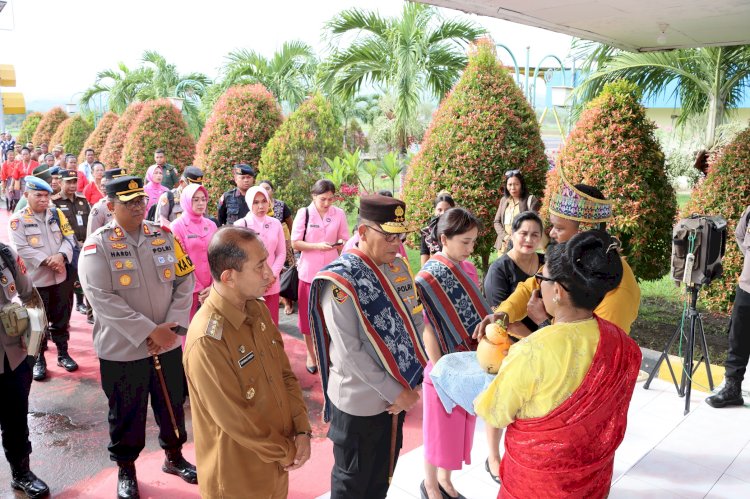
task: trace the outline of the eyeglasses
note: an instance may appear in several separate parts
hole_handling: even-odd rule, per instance
[[[394,242],[398,239],[402,243],[406,240],[407,234],[403,233],[397,234],[387,233],[372,226],[368,225],[365,226],[381,234],[384,238],[386,242],[390,243]]]
[[[534,276],[536,280],[538,286],[541,287],[541,283],[544,281],[551,282],[557,282],[561,287],[567,291],[569,291],[569,289],[561,282],[557,280],[550,278],[546,277],[541,273],[536,273]]]
[[[148,201],[148,197],[144,196],[140,196],[138,197],[126,202],[118,201],[117,202],[132,211],[142,208],[146,205]]]
[[[505,177],[510,177],[514,175],[520,174],[520,170],[518,169],[513,169],[515,170],[510,170],[505,172]]]

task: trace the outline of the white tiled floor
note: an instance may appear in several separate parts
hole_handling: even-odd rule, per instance
[[[684,398],[678,397],[672,384],[656,379],[648,390],[644,390],[642,382],[637,384],[630,406],[626,436],[615,456],[613,483],[610,497],[619,499],[642,498],[714,498],[735,499],[750,498],[750,406],[714,410],[704,402],[705,393],[693,391],[691,399],[691,412],[683,417]],[[496,498],[498,487],[490,478],[484,469],[487,447],[483,425],[478,421],[472,453],[472,464],[453,474],[454,486],[468,499]],[[393,499],[408,499],[419,498],[419,485],[423,478],[423,455],[420,447],[400,457],[388,498]]]

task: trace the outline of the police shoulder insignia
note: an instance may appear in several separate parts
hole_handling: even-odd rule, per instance
[[[334,285],[332,289],[333,296],[336,302],[340,304],[343,304],[349,297],[341,288],[335,285]]]
[[[16,219],[12,220],[11,220],[10,224],[11,230],[15,231],[18,227],[18,220]]]
[[[189,274],[195,270],[194,265],[189,255],[185,252],[177,239],[173,239],[174,243],[175,254],[177,261],[175,267],[175,275],[178,277],[182,277]]]
[[[223,317],[215,313],[211,313],[211,314],[207,323],[206,329],[204,334],[218,340],[222,339],[223,323]]]
[[[26,268],[24,260],[19,256],[17,256],[16,262],[22,274],[26,274],[27,272],[27,268]]]

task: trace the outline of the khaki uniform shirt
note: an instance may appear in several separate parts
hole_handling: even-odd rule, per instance
[[[287,480],[282,467],[292,463],[296,450],[293,440],[297,433],[311,431],[306,408],[298,381],[293,373],[278,329],[271,319],[267,307],[259,300],[249,300],[243,313],[211,289],[210,294],[193,319],[189,329],[183,361],[189,386],[200,492],[203,498],[225,497],[229,498],[270,497],[277,488],[279,480]]]
[[[182,191],[182,187],[178,187],[170,190],[172,191],[174,202],[170,212],[168,193],[164,192],[159,198],[156,211],[157,223],[163,226],[167,226],[181,215],[183,210],[180,201],[180,196]]]
[[[23,263],[11,248],[12,255],[16,262],[13,270],[5,266],[4,262],[0,258],[0,286],[2,290],[0,294],[0,307],[9,303],[18,295],[24,303],[28,301],[34,296],[32,282]],[[4,373],[4,357],[7,356],[10,369],[15,370],[27,356],[26,350],[21,347],[21,336],[9,337],[0,322],[0,374]],[[14,272],[18,278],[14,278]]]
[[[39,214],[32,212],[29,207],[21,212],[15,214],[10,218],[9,229],[9,238],[12,246],[18,253],[28,267],[33,284],[37,287],[47,287],[65,282],[67,272],[58,273],[46,266],[40,264],[49,257],[61,253],[67,258],[67,262],[72,262],[73,249],[76,245],[73,232],[67,219],[59,210],[57,213],[59,224],[53,218],[53,212],[50,208]]]
[[[61,210],[68,220],[75,235],[76,240],[81,243],[86,239],[87,231],[87,224],[91,208],[85,197],[76,193],[72,199],[61,196],[54,201],[56,206]]]
[[[108,200],[105,196],[92,206],[88,217],[86,233],[89,236],[112,220],[112,213],[107,206]]]
[[[750,293],[750,260],[748,257],[748,253],[750,250],[750,226],[747,222],[748,216],[750,213],[750,205],[744,211],[737,225],[735,232],[735,237],[744,258],[743,268],[739,280],[739,287],[744,291]]]
[[[165,231],[151,222],[144,222],[139,233],[134,236],[126,232],[114,220],[86,238],[79,260],[79,278],[84,291],[94,311],[93,342],[97,356],[102,359],[114,361],[132,361],[150,357],[145,341],[158,324],[175,321],[185,328],[188,324],[194,284],[193,265],[171,233]],[[174,343],[165,350],[170,351],[180,347],[180,338],[176,337]]]
[[[340,410],[354,416],[372,416],[384,412],[396,399],[404,389],[382,366],[374,349],[362,325],[356,308],[351,299],[332,283],[328,282],[321,293],[321,306],[331,339],[329,347],[330,365],[327,393],[330,400]],[[391,282],[403,301],[412,312],[412,319],[421,337],[424,327],[422,308],[417,298],[412,276],[404,260],[398,259],[392,264],[385,264],[378,267]]]

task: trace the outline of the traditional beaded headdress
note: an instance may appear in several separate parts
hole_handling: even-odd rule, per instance
[[[549,209],[550,213],[562,218],[579,222],[592,223],[609,222],[612,218],[612,209],[613,201],[597,199],[586,194],[577,189],[566,179],[562,169],[559,169],[561,183],[560,190],[552,196]]]

